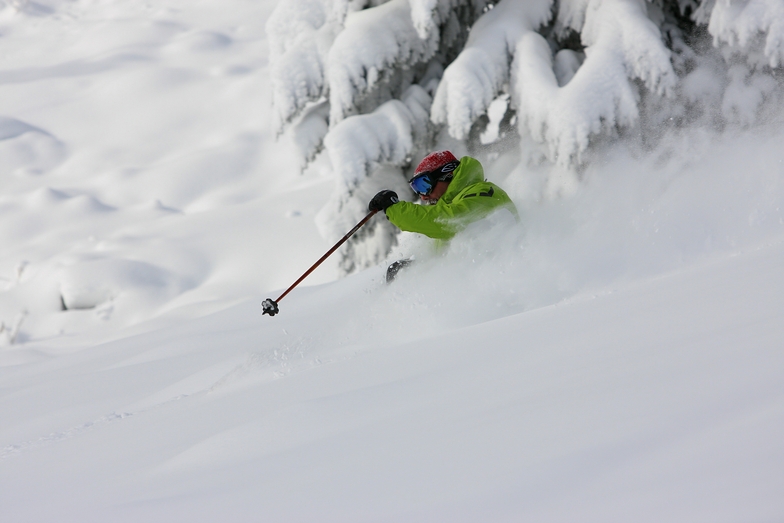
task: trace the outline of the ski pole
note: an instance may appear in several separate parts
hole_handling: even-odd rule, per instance
[[[267,314],[273,316],[279,313],[278,302],[282,299],[311,273],[336,250],[365,224],[375,215],[377,211],[371,211],[344,236],[298,279],[275,300],[268,298],[262,302],[263,314]]]

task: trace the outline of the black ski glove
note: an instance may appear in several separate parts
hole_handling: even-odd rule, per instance
[[[368,208],[369,211],[385,211],[390,206],[398,202],[398,195],[394,191],[388,190],[382,190],[373,197],[369,203]]]

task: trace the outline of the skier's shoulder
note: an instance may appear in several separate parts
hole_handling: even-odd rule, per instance
[[[519,214],[514,203],[505,191],[499,186],[489,181],[483,180],[483,181],[470,184],[458,193],[453,200],[454,203],[468,204],[471,208],[484,209],[486,213],[494,210],[507,209],[511,212],[514,217],[519,220]]]
[[[494,195],[495,191],[500,190],[500,188],[494,184],[485,180],[481,180],[466,185],[455,195],[455,199],[461,199],[482,196],[486,197]]]
[[[468,198],[489,198],[495,201],[505,201],[510,199],[506,192],[499,186],[487,180],[482,180],[468,184],[455,195],[455,200],[460,200]]]
[[[475,158],[468,156],[464,156],[460,158],[458,167],[455,172],[455,178],[462,179],[463,183],[468,184],[478,182],[484,180],[484,170],[482,164]]]

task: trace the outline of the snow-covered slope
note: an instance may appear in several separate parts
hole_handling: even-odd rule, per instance
[[[415,332],[417,313],[402,306],[400,295],[378,283],[379,271],[368,271],[343,281],[294,293],[289,310],[269,322],[258,318],[258,304],[251,300],[219,313],[39,363],[4,370],[2,482],[3,511],[8,521],[723,521],[776,521],[784,512],[781,492],[784,487],[784,390],[781,379],[784,368],[784,282],[780,276],[784,242],[759,249],[520,314],[444,331],[434,327]]]
[[[606,147],[578,179],[572,173],[518,164],[514,150],[485,165],[488,176],[508,189],[520,209],[521,224],[492,219],[471,228],[437,256],[413,236],[405,236],[395,255],[417,254],[419,260],[387,288],[381,266],[336,281],[333,259],[281,302],[279,317],[261,317],[259,302],[280,292],[328,248],[313,223],[336,181],[312,169],[300,176],[289,139],[274,140],[264,25],[276,2],[166,0],[152,5],[116,1],[0,2],[0,322],[0,518],[3,522],[352,521],[740,522],[784,520],[784,326],[784,213],[784,128],[772,114],[768,126],[734,132],[687,128],[642,152],[622,142]]]
[[[217,308],[294,279],[301,269],[290,263],[291,257],[315,258],[327,248],[312,222],[333,183],[316,175],[301,178],[288,141],[276,142],[269,122],[271,113],[265,23],[276,2],[187,2],[174,0],[158,4],[50,0],[44,3],[17,2],[19,9],[0,1],[0,173],[2,177],[0,241],[0,321],[11,327],[22,321],[17,341],[101,331],[114,331],[186,304],[212,302]],[[331,259],[325,271],[314,275],[316,283],[334,278]],[[62,315],[62,306],[77,310]]]

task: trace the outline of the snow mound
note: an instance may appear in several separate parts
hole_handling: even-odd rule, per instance
[[[63,308],[68,310],[91,309],[116,299],[122,296],[125,306],[140,313],[153,304],[164,302],[166,295],[170,298],[182,292],[184,286],[175,275],[164,269],[148,263],[119,258],[87,259],[74,261],[58,270],[59,289],[62,300]]]
[[[60,164],[65,159],[67,151],[66,147],[63,143],[46,131],[15,119],[0,116],[0,174],[13,174],[20,176],[42,174],[51,170]]]

